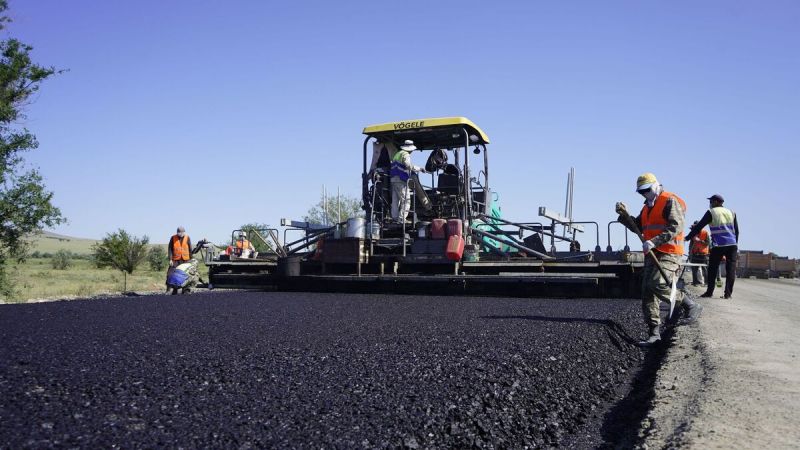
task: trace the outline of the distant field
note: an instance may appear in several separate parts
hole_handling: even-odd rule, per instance
[[[112,269],[98,269],[90,261],[73,259],[73,266],[66,270],[56,270],[51,267],[51,258],[30,258],[24,263],[10,265],[9,270],[15,285],[16,293],[12,298],[2,300],[13,302],[25,302],[38,299],[85,297],[103,294],[119,293],[123,291],[123,273]],[[166,271],[151,271],[146,261],[131,275],[127,277],[127,291],[148,292],[164,290]],[[207,267],[201,262],[199,267],[202,279],[207,281]]]

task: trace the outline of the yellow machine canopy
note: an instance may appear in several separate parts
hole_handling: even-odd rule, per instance
[[[414,141],[416,147],[420,149],[464,147],[466,138],[463,133],[464,129],[470,137],[469,144],[488,144],[489,140],[485,133],[476,125],[465,117],[447,117],[441,118],[418,119],[373,125],[365,127],[362,133],[382,141],[391,141],[401,145],[404,140],[410,139]]]

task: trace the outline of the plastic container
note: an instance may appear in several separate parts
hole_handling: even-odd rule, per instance
[[[421,221],[417,223],[417,230],[418,238],[423,239],[427,239],[429,236],[429,232],[428,228],[431,222]]]
[[[431,225],[431,239],[446,239],[446,225],[447,223],[445,219],[433,219]]]
[[[446,249],[446,256],[449,260],[454,261],[460,261],[463,255],[465,243],[461,236],[449,236]]]
[[[449,219],[447,222],[447,232],[448,236],[457,236],[461,237],[462,235],[463,223],[461,219]]]
[[[349,218],[347,221],[347,227],[345,236],[349,238],[359,238],[364,239],[366,234],[366,220],[363,218]]]

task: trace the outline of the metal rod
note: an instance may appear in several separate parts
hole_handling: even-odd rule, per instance
[[[514,242],[503,240],[492,234],[475,228],[470,228],[470,232],[477,234],[480,236],[485,237],[500,241],[507,245],[534,255],[544,260],[551,260],[555,259],[553,257],[529,248],[518,244]]]

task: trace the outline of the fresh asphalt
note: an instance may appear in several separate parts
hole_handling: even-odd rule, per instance
[[[600,299],[540,299],[245,292],[230,291],[182,296],[149,296],[0,306],[0,448],[36,447],[345,448],[513,447],[536,446],[594,447],[615,445],[614,404],[624,398],[646,355],[632,343],[643,336],[639,301]]]

